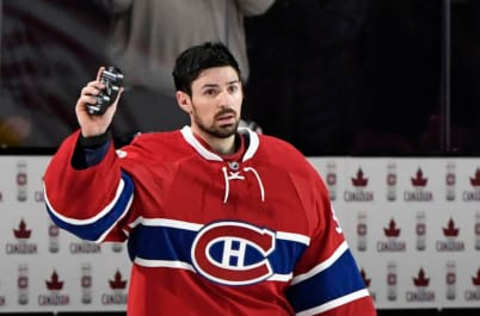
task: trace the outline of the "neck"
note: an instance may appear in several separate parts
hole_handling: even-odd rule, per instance
[[[232,155],[235,151],[235,134],[225,138],[221,138],[213,136],[209,134],[199,130],[194,130],[194,133],[201,137],[215,152],[221,155]]]

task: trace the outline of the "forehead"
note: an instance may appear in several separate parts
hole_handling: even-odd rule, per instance
[[[233,67],[229,66],[223,66],[221,67],[216,67],[208,68],[200,72],[199,76],[192,82],[192,87],[193,89],[197,88],[201,88],[205,85],[224,85],[230,83],[234,81],[239,81],[239,77],[237,71]]]

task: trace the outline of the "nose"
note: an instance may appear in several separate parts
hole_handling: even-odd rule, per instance
[[[223,90],[218,96],[218,106],[222,108],[231,108],[233,104],[233,96],[227,90]]]

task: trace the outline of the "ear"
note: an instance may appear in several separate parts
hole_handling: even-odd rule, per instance
[[[190,96],[186,93],[182,91],[177,91],[176,94],[177,103],[182,110],[188,114],[190,114],[192,110]]]

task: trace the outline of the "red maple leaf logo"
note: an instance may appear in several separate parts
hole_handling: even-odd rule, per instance
[[[109,284],[111,289],[125,289],[127,281],[128,280],[122,280],[122,276],[119,270],[118,269],[114,276],[114,280],[109,280]]]
[[[55,270],[54,270],[52,274],[51,279],[50,281],[46,280],[46,285],[48,290],[61,290],[63,287],[64,282],[63,281],[59,281],[59,279],[58,275]]]
[[[411,181],[413,186],[418,187],[422,187],[426,186],[427,182],[428,182],[428,178],[424,178],[423,175],[421,168],[420,167],[417,171],[416,176],[415,178],[411,177]]]
[[[477,273],[476,277],[472,277],[472,283],[476,286],[480,286],[480,267],[477,271]]]
[[[361,274],[361,276],[367,288],[370,286],[371,281],[372,280],[367,278],[366,273],[363,268],[362,268],[360,272]]]
[[[384,228],[384,232],[387,237],[398,237],[400,233],[400,228],[396,228],[396,224],[393,218],[392,218],[389,223],[389,227],[388,228]]]
[[[470,177],[470,182],[472,186],[477,187],[475,186],[480,186],[480,168],[477,168],[475,175],[475,177],[474,178]]]
[[[459,232],[459,228],[455,228],[455,224],[452,218],[451,217],[448,223],[447,228],[442,228],[443,230],[444,235],[447,237],[454,237],[458,236]]]
[[[421,268],[418,274],[418,276],[417,278],[413,278],[414,285],[418,287],[425,287],[429,285],[430,278],[426,278],[425,272],[424,272],[423,268]]]
[[[22,218],[21,221],[19,225],[18,230],[14,229],[14,234],[17,239],[29,239],[31,235],[31,230],[27,230],[25,221]]]
[[[359,168],[359,169],[357,172],[357,177],[355,178],[351,178],[351,179],[353,186],[358,187],[363,187],[367,186],[368,182],[368,178],[364,178],[364,174],[361,168]]]

